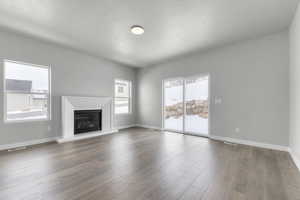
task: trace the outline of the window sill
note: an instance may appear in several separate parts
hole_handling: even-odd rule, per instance
[[[116,113],[113,115],[117,116],[121,116],[132,115],[132,111],[131,113],[122,113],[116,114]]]
[[[7,124],[21,123],[25,123],[29,122],[27,123],[38,122],[42,122],[51,121],[51,119],[47,118],[42,118],[40,119],[29,119],[25,120],[27,119],[21,120],[23,119],[17,120],[4,120],[4,123]]]

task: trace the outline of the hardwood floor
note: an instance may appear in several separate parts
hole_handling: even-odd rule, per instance
[[[94,200],[122,200],[151,199],[155,200],[166,199],[192,200],[196,199],[209,200],[291,200],[300,199],[300,174],[290,157],[287,153],[239,145],[235,146],[194,136],[185,136],[173,133],[163,133],[141,128],[125,129],[119,133],[86,140],[63,144],[55,144],[55,143],[40,145],[21,151],[0,153],[0,200],[22,199],[71,200],[75,199]]]

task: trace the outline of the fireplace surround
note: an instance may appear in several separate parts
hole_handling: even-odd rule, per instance
[[[84,139],[114,133],[118,131],[114,126],[114,116],[113,97],[94,97],[72,96],[62,96],[62,136],[56,140],[60,143]],[[86,111],[91,112],[87,115]]]

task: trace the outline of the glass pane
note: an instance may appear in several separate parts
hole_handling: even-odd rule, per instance
[[[115,97],[128,97],[126,98],[130,97],[130,82],[128,81],[116,80],[115,83]]]
[[[165,81],[164,84],[164,128],[166,129],[178,131],[182,131],[183,129],[183,80],[172,80],[170,81]]]
[[[208,78],[206,75],[205,77],[201,77],[188,79],[186,80],[185,97],[186,108],[185,127],[185,131],[187,132],[203,134],[208,134],[208,99]]]
[[[7,109],[7,120],[18,120],[39,119],[46,119],[48,115],[47,105],[48,103],[48,99],[47,95],[39,94],[40,95],[28,94],[17,94],[7,93],[6,95]]]
[[[48,93],[49,89],[48,70],[47,68],[38,67],[25,64],[23,64],[5,61],[5,72],[6,90],[10,91],[27,92],[44,93]]]
[[[115,98],[115,113],[118,114],[122,114],[129,113],[130,109],[129,111],[130,108],[129,107],[129,98]]]

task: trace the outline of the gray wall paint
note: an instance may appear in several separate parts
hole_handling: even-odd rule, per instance
[[[0,82],[1,95],[0,100],[0,144],[7,144],[45,138],[53,137],[61,135],[61,121],[60,110],[61,106],[60,97],[62,95],[95,96],[113,96],[113,87],[114,79],[117,78],[132,80],[135,87],[136,71],[137,70],[108,61],[86,55],[82,53],[33,39],[6,32],[0,32]],[[33,122],[6,124],[3,123],[3,59],[7,59],[43,65],[47,65],[51,66],[52,72],[52,120],[49,122]],[[116,116],[116,126],[123,126],[135,123],[135,106],[133,108],[133,114],[129,115]],[[51,130],[48,132],[48,126],[51,126]],[[133,96],[135,96],[135,88],[133,90]],[[133,104],[135,105],[135,98]]]
[[[138,75],[138,95],[137,99],[138,107],[138,124],[161,127],[162,85],[162,80],[168,78],[183,76],[187,76],[204,73],[210,73],[211,79],[211,97],[221,97],[224,102],[220,105],[211,104],[211,134],[221,136],[287,146],[289,143],[288,121],[289,115],[288,109],[289,97],[289,82],[288,78],[289,68],[289,53],[288,32],[283,32],[258,39],[241,42],[204,52],[200,52],[190,55],[149,68],[139,70]],[[240,128],[239,134],[234,131],[236,127]]]
[[[300,8],[298,5],[298,9],[293,22],[290,29],[290,146],[294,154],[300,159]]]

